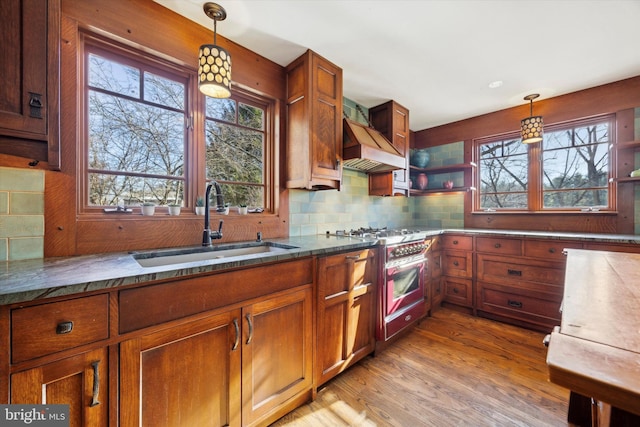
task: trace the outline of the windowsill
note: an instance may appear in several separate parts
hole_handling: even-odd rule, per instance
[[[543,211],[497,211],[474,211],[470,213],[473,215],[613,215],[618,215],[618,211],[603,210],[595,211],[589,211],[565,210]]]

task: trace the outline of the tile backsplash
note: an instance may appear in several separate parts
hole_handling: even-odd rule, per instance
[[[44,246],[44,171],[38,170],[0,167],[0,261],[43,258]]]

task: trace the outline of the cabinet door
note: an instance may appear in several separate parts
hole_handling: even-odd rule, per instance
[[[108,426],[108,348],[101,348],[93,351],[77,355],[11,375],[11,404],[69,404],[69,427],[92,426]]]
[[[342,108],[342,70],[330,62],[309,50],[287,66],[287,180],[286,184],[288,188],[322,189],[340,189],[342,174],[343,129]]]
[[[261,425],[268,421],[273,421],[284,414],[275,415],[282,403],[303,393],[312,391],[312,291],[310,287],[273,297],[246,307],[242,310],[243,323],[242,368],[242,425]]]
[[[49,161],[51,166],[55,168],[59,166],[57,132],[59,50],[58,43],[60,28],[60,0],[2,0],[0,4],[0,15],[4,21],[0,31],[3,42],[2,55],[0,55],[0,90],[0,137],[5,136],[25,140],[46,141],[51,138],[51,146],[48,153],[45,144],[12,143],[11,146],[2,147],[2,152]]]
[[[120,423],[121,427],[146,426],[152,427],[231,426],[240,426],[240,363],[241,359],[240,332],[240,310],[235,310],[165,329],[123,342],[120,349]]]
[[[373,351],[375,346],[375,320],[377,269],[377,261],[374,250],[364,250],[320,258],[318,262],[318,273],[317,346],[318,350],[317,363],[317,383],[322,384],[334,376]]]
[[[320,178],[341,181],[342,142],[343,138],[342,131],[342,71],[324,58],[314,54],[312,58],[312,91],[314,91],[312,110],[312,178]]]

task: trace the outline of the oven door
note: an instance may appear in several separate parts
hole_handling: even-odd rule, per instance
[[[398,311],[415,303],[424,299],[424,278],[425,260],[421,259],[400,265],[386,268],[386,288],[385,315],[389,316]]]

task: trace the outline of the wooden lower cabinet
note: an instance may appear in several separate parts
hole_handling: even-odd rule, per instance
[[[120,423],[121,427],[136,426],[180,426],[197,425],[220,426],[241,426],[241,383],[240,309],[186,323],[125,341],[120,346]]]
[[[499,255],[478,253],[476,263],[477,268],[476,275],[476,307],[479,314],[484,314],[490,317],[496,316],[501,320],[506,320],[516,324],[543,331],[549,331],[560,322],[560,306],[562,301],[564,276],[564,259],[553,260],[537,259],[530,257],[510,257]],[[558,257],[557,251],[553,251],[553,256]]]
[[[375,346],[375,328],[377,276],[377,258],[375,249],[367,249],[318,258],[317,343],[316,381],[319,386],[374,351]]]
[[[104,347],[15,373],[11,375],[11,403],[22,404],[69,404],[69,427],[92,426],[108,426],[109,403],[108,348]]]
[[[313,383],[313,333],[312,290],[309,286],[304,289],[279,295],[253,304],[242,309],[243,326],[242,337],[242,425],[249,426],[269,424],[299,405],[299,400],[308,401]]]
[[[238,309],[183,323],[123,342],[120,351],[120,423],[121,427],[134,426],[247,426],[267,424],[288,412],[287,401],[312,389],[312,295],[311,286],[291,292],[281,293]]]

